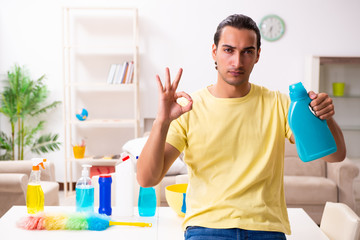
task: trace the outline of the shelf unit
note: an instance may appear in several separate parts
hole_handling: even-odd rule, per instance
[[[318,56],[312,56],[310,60],[310,89],[316,92],[326,92],[332,97],[335,108],[335,112],[334,119],[336,120],[343,132],[347,148],[347,157],[355,161],[359,161],[360,157],[360,149],[358,145],[360,141],[360,57],[340,57]],[[336,82],[345,82],[345,89],[344,96],[338,97],[333,96],[332,83]]]
[[[139,50],[138,37],[138,12],[136,8],[99,8],[63,7],[63,68],[64,108],[63,112],[64,118],[64,147],[65,171],[64,190],[66,196],[72,193],[73,173],[74,164],[81,164],[86,163],[98,166],[104,165],[109,166],[114,166],[117,160],[104,160],[87,157],[81,160],[73,158],[72,146],[78,144],[82,138],[86,140],[86,156],[117,154],[121,153],[121,146],[127,139],[138,137],[140,129],[139,98],[138,54]],[[124,84],[108,84],[107,79],[111,64],[122,64],[126,61],[134,61],[134,73],[132,83]],[[88,109],[89,117],[84,121],[76,120],[76,113],[80,113],[82,108]]]

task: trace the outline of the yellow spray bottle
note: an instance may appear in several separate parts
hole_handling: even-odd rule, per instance
[[[27,190],[26,202],[27,208],[27,212],[30,214],[34,214],[38,212],[40,212],[44,210],[44,194],[40,184],[40,165],[44,170],[45,168],[43,163],[47,160],[46,159],[40,158],[33,158],[32,160],[33,164],[32,169],[29,180]]]

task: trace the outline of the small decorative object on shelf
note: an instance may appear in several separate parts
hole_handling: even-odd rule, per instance
[[[336,97],[340,97],[344,96],[345,84],[344,82],[335,82],[332,84],[333,90],[333,95]]]
[[[85,151],[86,145],[85,147],[85,142],[83,139],[82,142],[80,145],[77,145],[73,146],[73,151],[75,159],[83,159],[85,155]]]
[[[81,113],[80,114],[76,114],[76,116],[78,120],[83,121],[87,119],[88,115],[88,111],[84,108],[83,108]]]

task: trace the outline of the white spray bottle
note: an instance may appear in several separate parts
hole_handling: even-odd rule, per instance
[[[116,207],[114,210],[114,215],[119,216],[133,216],[134,212],[134,183],[135,179],[134,166],[133,162],[131,158],[128,154],[122,153],[120,159],[123,161],[119,163],[121,164],[116,165],[115,171],[116,177],[116,200],[115,198],[116,203]]]

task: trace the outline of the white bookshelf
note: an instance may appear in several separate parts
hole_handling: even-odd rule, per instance
[[[335,108],[335,113],[334,118],[339,125],[343,133],[347,150],[347,158],[351,160],[360,170],[360,150],[359,146],[360,136],[360,64],[360,57],[328,56],[313,56],[308,59],[308,72],[310,88],[316,92],[326,92],[332,97]],[[355,210],[357,214],[360,214],[360,176],[354,179],[355,203]],[[345,91],[343,96],[339,97],[332,96],[332,82],[345,82]]]
[[[85,163],[110,166],[114,164],[117,160],[108,160],[92,159],[91,156],[117,154],[121,153],[121,146],[127,139],[138,137],[140,129],[139,103],[138,60],[138,14],[136,8],[100,8],[63,7],[63,81],[64,95],[63,99],[64,131],[65,179],[64,184],[65,196],[73,193],[72,183],[78,179],[73,179],[73,165]],[[134,70],[132,82],[125,84],[111,84],[107,83],[109,71],[111,64],[122,64],[126,61],[134,61]],[[86,158],[81,160],[73,158],[72,146],[78,143],[85,138],[86,146]],[[80,121],[76,118],[76,114],[81,112],[82,108],[88,109],[89,117],[84,121]]]
[[[343,132],[347,148],[347,157],[355,161],[359,161],[360,157],[360,149],[358,146],[360,139],[360,95],[360,57],[322,56],[312,56],[310,60],[310,74],[309,72],[311,90],[318,92],[326,92],[332,97],[335,108],[335,112],[334,119],[336,120]],[[345,82],[345,91],[343,96],[339,97],[332,96],[332,82]]]

